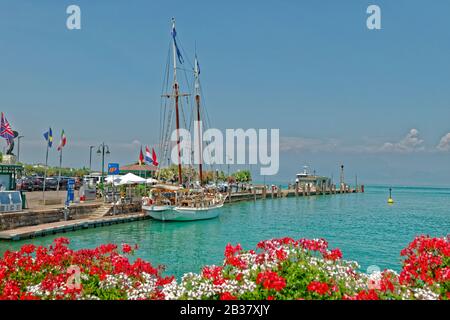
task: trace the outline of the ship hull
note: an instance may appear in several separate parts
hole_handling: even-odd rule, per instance
[[[194,208],[176,207],[172,210],[158,211],[147,211],[148,215],[154,219],[162,221],[192,221],[212,219],[218,217],[221,212],[220,208],[224,205],[221,204],[216,206],[205,208],[200,208],[196,209]]]
[[[152,212],[163,212],[171,210],[175,207],[174,206],[166,205],[152,205],[148,206],[143,206],[142,209],[149,214]]]

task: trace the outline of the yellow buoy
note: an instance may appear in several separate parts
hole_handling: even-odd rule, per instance
[[[392,188],[389,188],[389,197],[387,202],[389,203],[387,204],[393,204],[394,202],[394,200],[392,198]]]

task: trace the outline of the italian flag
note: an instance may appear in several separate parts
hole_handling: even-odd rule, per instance
[[[59,151],[63,149],[62,148],[66,145],[67,141],[67,140],[64,130],[62,130],[60,143],[57,150]]]

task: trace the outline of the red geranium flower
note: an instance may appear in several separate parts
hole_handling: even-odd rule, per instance
[[[229,292],[225,292],[221,293],[219,300],[220,299],[221,300],[237,300],[237,297],[233,295]]]
[[[122,244],[122,252],[125,254],[131,253],[133,250],[131,246],[127,244]]]
[[[270,271],[266,271],[264,272],[260,272],[257,276],[256,283],[258,284],[262,284],[264,288],[269,289],[273,289],[276,291],[281,291],[286,285],[286,281],[283,277],[278,275],[276,272]]]
[[[342,254],[341,250],[337,248],[338,249],[334,249],[329,252],[325,252],[323,255],[324,258],[326,259],[335,261],[341,259],[343,255]]]
[[[314,281],[313,281],[307,286],[307,290],[311,292],[314,292],[320,295],[324,295],[328,293],[329,293],[330,288],[326,282]]]

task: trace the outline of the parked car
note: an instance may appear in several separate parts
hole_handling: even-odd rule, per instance
[[[43,177],[39,177],[35,176],[29,178],[32,185],[32,191],[42,191],[43,189],[43,182],[44,178]]]
[[[57,190],[58,182],[58,178],[56,177],[47,177],[45,181],[45,189],[46,191],[51,190]]]
[[[31,179],[26,177],[24,177],[22,178],[17,180],[16,183],[16,189],[22,191],[33,191],[33,183]]]
[[[43,191],[43,184],[44,178],[37,176],[30,176],[28,177],[22,177],[16,181],[16,189],[24,191]],[[76,177],[70,177],[62,176],[60,180],[60,190],[67,190],[67,186],[69,179],[75,179],[75,189],[78,190],[81,186],[81,182],[80,178]],[[58,182],[58,176],[46,177],[46,191],[57,190]]]
[[[61,177],[59,182],[60,190],[67,190],[67,186],[69,179],[72,179],[69,177]],[[57,176],[56,178],[57,182],[59,178]]]
[[[74,188],[77,189],[79,189],[81,186],[81,182],[79,178],[77,177],[69,177],[63,176],[65,177],[61,177],[60,184],[60,189],[63,190],[67,190],[68,181],[71,179],[73,179],[75,182]]]

